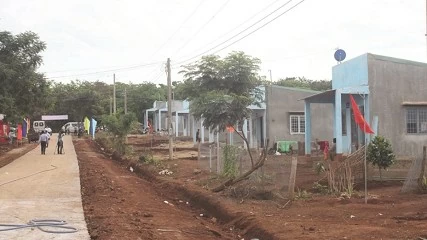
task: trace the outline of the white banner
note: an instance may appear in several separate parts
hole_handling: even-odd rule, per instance
[[[43,115],[42,118],[42,120],[46,121],[51,120],[68,120],[68,115]]]

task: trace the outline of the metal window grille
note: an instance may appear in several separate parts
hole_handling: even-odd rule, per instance
[[[304,134],[305,132],[305,116],[303,115],[290,115],[290,133],[293,134]]]
[[[406,116],[406,130],[408,134],[414,134],[421,133],[426,134],[427,132],[427,107],[422,107],[424,108],[413,108],[407,109]]]
[[[427,133],[427,109],[423,109],[422,111],[421,108],[418,112],[419,116],[419,133]]]

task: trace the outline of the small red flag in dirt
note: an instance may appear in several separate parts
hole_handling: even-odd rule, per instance
[[[350,98],[355,121],[358,125],[365,133],[369,133],[373,134],[374,132],[364,118],[361,113],[357,104],[354,99],[352,95],[350,95]]]

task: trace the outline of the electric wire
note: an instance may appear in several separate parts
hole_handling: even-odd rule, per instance
[[[216,16],[217,15],[223,10],[230,1],[231,0],[227,0],[211,17],[211,18],[200,27],[187,41],[172,54],[172,56],[176,55],[178,53],[188,45],[203,29],[213,20]]]
[[[37,228],[41,231],[48,233],[62,234],[69,233],[74,233],[78,231],[77,228],[69,226],[64,226],[68,223],[67,222],[63,220],[47,219],[32,219],[34,220],[30,220],[27,224],[0,224],[0,232],[2,232],[27,228]],[[58,228],[63,230],[48,230],[53,228]]]
[[[207,45],[207,46],[211,45],[220,39],[221,39],[231,33],[235,30],[246,24],[248,22],[253,19],[261,13],[263,12],[270,7],[279,1],[281,0],[276,0],[274,1],[265,7],[261,10],[256,13],[244,21],[242,22],[237,26],[223,34],[214,40],[205,45]],[[200,48],[195,51],[196,53],[204,48]]]
[[[305,1],[306,0],[301,0],[301,1],[291,7],[277,16],[268,21],[260,26],[256,28],[252,31],[244,35],[238,39],[223,47],[211,53],[212,54],[214,54],[238,42],[251,35],[275,20],[287,13]],[[290,2],[293,0],[291,0],[286,3],[278,8],[268,15],[250,26],[240,32],[227,40],[203,52],[185,60],[177,62],[177,64],[182,64],[205,54],[217,48],[231,40],[242,33],[249,29],[275,12],[281,8],[285,6]]]
[[[154,52],[151,56],[151,58],[157,54],[168,42],[179,32],[184,25],[197,11],[204,2],[205,1],[200,1],[198,5],[196,7],[190,14],[181,24],[167,40],[155,51]]]
[[[70,77],[75,77],[84,76],[95,75],[103,73],[116,72],[127,71],[145,67],[150,66],[161,63],[164,63],[161,61],[157,61],[159,62],[155,62],[138,65],[129,67],[119,68],[101,71],[99,71],[87,73],[78,74],[68,75],[57,76],[47,77],[49,79],[65,78]]]

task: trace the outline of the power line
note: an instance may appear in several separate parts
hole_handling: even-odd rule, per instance
[[[220,36],[214,40],[208,43],[207,46],[211,45],[217,41],[218,40],[224,37],[230,33],[231,33],[235,30],[247,23],[249,21],[253,19],[257,16],[262,12],[263,12],[270,7],[279,1],[281,0],[276,0],[274,1],[265,7],[261,10],[256,13],[241,23],[237,26],[225,33]],[[196,52],[197,52],[203,48],[200,48],[195,51]]]
[[[266,16],[256,22],[250,26],[239,32],[239,33],[215,46],[203,52],[185,60],[181,61],[180,61],[176,64],[181,64],[185,62],[187,62],[191,60],[207,53],[214,49],[219,47],[224,44],[246,31],[255,25],[273,14],[291,2],[293,0],[290,0],[284,4]],[[218,50],[217,50],[210,54],[213,54],[222,50],[242,40],[248,36],[254,33],[280,17],[296,7],[300,4],[306,0],[301,0],[301,1],[291,7],[277,16],[258,27],[254,30],[250,32],[242,37],[223,47]]]
[[[181,51],[181,49],[185,48],[206,26],[215,18],[215,16],[219,14],[225,7],[230,1],[231,0],[227,0],[211,17],[208,21],[203,24],[193,35],[193,36],[189,38],[187,42],[186,42],[180,47],[171,55],[173,56]]]
[[[118,72],[132,70],[149,66],[158,64],[164,62],[152,62],[154,63],[150,63],[138,65],[130,67],[119,68],[102,71],[93,72],[80,74],[68,75],[57,76],[49,77],[47,78],[54,79],[60,78],[75,77],[84,76],[95,75],[103,73],[114,72]]]
[[[200,2],[196,7],[190,14],[181,24],[169,38],[155,51],[154,52],[151,56],[152,57],[156,54],[173,38],[179,31],[184,25],[197,11],[204,2],[205,1],[200,1]]]

